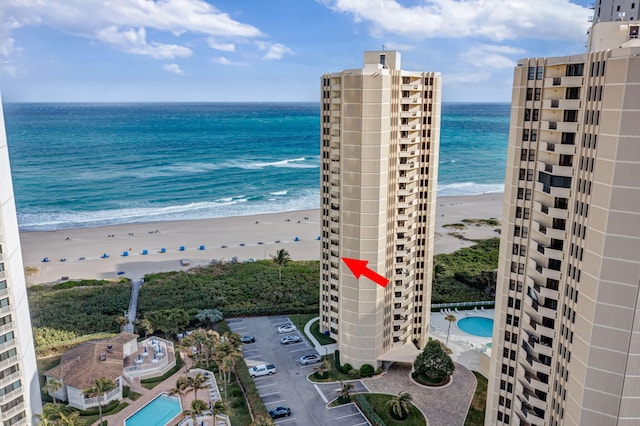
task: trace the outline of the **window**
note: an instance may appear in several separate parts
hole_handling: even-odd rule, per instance
[[[535,92],[534,100],[539,101],[541,98],[541,89],[536,87]],[[540,79],[542,78],[537,78]]]
[[[540,66],[538,66],[536,72],[536,80],[542,80],[544,71],[544,67]]]
[[[531,121],[531,109],[525,109],[524,114],[524,121]]]
[[[533,100],[533,88],[527,88],[526,96],[526,100]]]
[[[534,80],[536,73],[536,68],[534,67],[528,67],[528,80]]]
[[[538,121],[539,119],[539,109],[533,109],[532,114],[532,121]]]
[[[529,141],[529,129],[523,129],[522,140],[523,141]]]

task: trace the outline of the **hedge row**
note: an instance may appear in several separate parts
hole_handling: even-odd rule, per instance
[[[365,416],[373,426],[386,426],[385,422],[374,412],[374,410],[366,399],[363,394],[356,394],[355,396],[356,402],[361,410]]]

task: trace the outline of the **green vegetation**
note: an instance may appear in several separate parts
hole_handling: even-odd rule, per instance
[[[499,238],[478,241],[476,245],[458,250],[449,254],[441,254],[434,256],[434,280],[432,292],[432,304],[472,301],[493,300],[492,292],[495,288],[496,277],[494,272],[497,268],[499,253]]]
[[[483,226],[481,225],[492,226],[500,226],[500,222],[495,218],[492,218],[488,219],[465,219],[461,220],[466,224],[473,224],[477,226]]]
[[[375,374],[380,374],[383,369],[374,370],[372,365],[364,364],[360,370],[354,369],[349,363],[341,365],[339,361],[339,352],[337,349],[334,354],[324,356],[323,367],[327,367],[325,372],[323,368],[323,374],[319,375],[317,371],[314,373],[308,376],[308,379],[315,382],[334,382],[352,380],[366,377],[370,377]]]
[[[113,283],[105,282],[99,285],[77,286],[70,288],[57,289],[47,286],[29,287],[28,294],[36,347],[40,348],[55,345],[84,335],[102,332],[119,332],[119,326],[116,319],[128,308],[131,289],[129,285],[122,282]]]
[[[229,397],[227,401],[229,409],[229,416],[231,424],[246,425],[251,424],[251,417],[243,394],[239,384],[235,379],[228,387],[227,392],[228,390]]]
[[[146,275],[145,284],[141,289],[138,308],[140,316],[145,316],[148,312],[166,310],[177,306],[188,311],[215,307],[221,311],[225,317],[279,314],[284,313],[314,313],[318,312],[319,288],[319,261],[290,261],[283,265],[278,265],[271,261],[265,260],[252,263],[236,263],[211,265],[182,272],[175,272]]]
[[[484,424],[486,405],[487,392],[488,380],[479,373],[474,371],[473,373],[476,377],[477,385],[464,425],[467,426],[483,426]]]
[[[318,313],[316,311],[315,313],[305,314],[298,314],[290,316],[291,321],[300,331],[304,333],[307,340],[310,340],[308,335],[304,332],[304,328],[307,323],[311,320],[318,317]],[[319,320],[313,323],[310,327],[310,331],[311,333],[321,345],[324,345],[336,343],[334,339],[320,332],[319,327]]]
[[[463,229],[464,229],[466,224],[462,223],[453,223],[451,224],[446,224],[442,226],[445,228]]]
[[[449,355],[444,352],[441,342],[437,340],[430,340],[423,350],[418,356],[414,362],[414,371],[412,374],[413,379],[422,384],[434,386],[442,385],[448,383],[450,377],[455,370],[455,366]]]
[[[316,321],[310,326],[310,330],[311,332],[321,345],[326,345],[330,344],[337,343],[335,340],[328,335],[323,334],[325,333],[320,332],[319,325],[320,321]]]
[[[420,411],[412,404],[407,404],[409,412],[408,417],[404,420],[398,420],[393,417],[387,402],[397,397],[385,394],[365,393],[367,394],[358,394],[355,398],[356,402],[371,424],[375,426],[426,426],[426,420]]]

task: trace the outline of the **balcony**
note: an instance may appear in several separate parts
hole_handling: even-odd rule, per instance
[[[413,107],[409,108],[405,111],[401,111],[400,113],[400,117],[405,118],[415,117],[419,117],[421,112],[421,111],[420,107]]]
[[[544,88],[559,87],[581,87],[583,84],[583,76],[562,76],[560,77],[548,77],[544,79]]]
[[[556,153],[556,154],[571,155],[575,154],[575,146],[573,145],[556,143],[546,142],[546,148],[545,146],[546,151]]]
[[[422,90],[422,86],[420,82],[414,82],[416,83],[406,84],[402,84],[401,86],[401,90],[404,91],[420,91]]]
[[[415,96],[411,97],[402,97],[401,100],[401,104],[416,104],[421,103],[420,99],[418,96]]]
[[[578,126],[578,122],[568,122],[556,121],[543,120],[541,123],[541,130],[556,130],[560,132],[577,132]]]
[[[542,101],[542,108],[545,109],[563,109],[561,110],[567,109],[576,110],[580,109],[581,105],[580,100],[576,99],[547,99]]]

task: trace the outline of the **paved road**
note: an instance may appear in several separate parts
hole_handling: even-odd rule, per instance
[[[228,320],[231,330],[241,335],[254,335],[257,343],[244,345],[243,351],[247,364],[272,363],[276,365],[277,371],[275,375],[255,378],[255,384],[268,410],[277,406],[291,407],[292,413],[290,417],[276,419],[274,423],[289,426],[307,426],[312,425],[325,426],[361,426],[368,425],[367,421],[353,404],[330,409],[326,408],[326,402],[336,397],[339,384],[316,384],[309,382],[306,378],[313,370],[313,366],[301,366],[297,361],[301,356],[314,353],[316,349],[304,339],[304,335],[300,332],[288,333],[292,335],[297,334],[303,338],[303,342],[286,345],[282,345],[279,338],[283,336],[277,333],[277,326],[290,322],[287,316],[271,316],[273,317],[239,318]],[[366,387],[359,381],[355,381],[355,392],[367,392]]]

